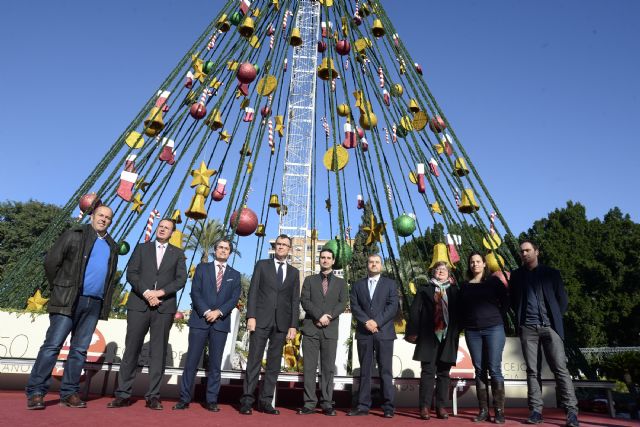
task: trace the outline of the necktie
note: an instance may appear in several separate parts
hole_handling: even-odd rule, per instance
[[[369,291],[370,299],[373,299],[373,295],[375,290],[375,285],[376,283],[374,279],[370,279],[369,282]]]
[[[159,244],[161,245],[158,245],[157,258],[157,268],[159,269],[160,266],[164,255],[165,250],[165,246],[163,244]]]
[[[221,264],[217,264],[218,270],[218,271],[216,279],[216,288],[217,292],[219,292],[222,284],[222,281],[224,273],[224,266]]]
[[[328,287],[329,283],[328,276],[323,274],[322,285],[323,296],[324,295],[326,295],[328,291]]]
[[[277,274],[278,284],[281,286],[283,284],[284,278],[284,273],[283,266],[284,262],[277,262],[279,266],[278,267]]]

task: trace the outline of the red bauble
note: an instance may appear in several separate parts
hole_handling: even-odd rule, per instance
[[[91,213],[94,209],[102,204],[101,200],[95,192],[89,193],[82,196],[79,201],[79,206],[80,210],[84,213]]]
[[[360,139],[364,138],[365,134],[363,129],[359,127],[357,127],[356,130],[357,130],[358,138]]]
[[[190,107],[190,114],[193,118],[197,120],[201,119],[205,116],[207,112],[206,107],[205,105],[199,102],[194,104]]]
[[[317,47],[317,51],[321,53],[327,50],[327,46],[326,42],[321,40],[322,41],[318,41]]]
[[[179,311],[177,311],[174,316],[174,319],[179,320],[184,319],[184,317],[185,317],[183,313]]]
[[[265,105],[266,106],[263,106],[260,112],[261,112],[262,117],[268,117],[271,115],[271,111],[270,107]]]
[[[504,286],[508,286],[508,281],[510,278],[510,272],[508,271],[506,271],[506,278],[504,273],[503,272],[499,270],[491,274],[494,276],[498,278],[504,285]]]
[[[446,129],[446,124],[442,118],[438,115],[433,117],[432,117],[429,123],[429,126],[432,131],[436,133],[439,133]]]
[[[248,84],[252,82],[257,76],[257,71],[253,64],[249,63],[250,62],[246,62],[241,64],[238,68],[237,73],[237,78],[241,83]]]
[[[244,207],[241,211],[236,230],[236,234],[240,236],[248,236],[252,234],[256,231],[258,224],[258,220],[257,216],[254,211],[248,208]],[[229,224],[232,228],[235,225],[238,212],[239,211],[235,211],[232,215]]]
[[[336,52],[341,55],[345,55],[349,54],[350,50],[350,45],[348,41],[349,40],[339,40],[336,44]]]

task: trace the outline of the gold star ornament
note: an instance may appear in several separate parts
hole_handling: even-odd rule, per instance
[[[37,290],[34,295],[27,300],[27,305],[26,310],[32,312],[38,312],[43,310],[48,301],[48,299],[42,297],[40,290]]]
[[[210,187],[209,178],[218,172],[213,169],[208,169],[204,161],[202,161],[200,167],[191,171],[191,175],[193,179],[190,185],[192,188],[200,185],[204,185]]]
[[[367,233],[367,239],[365,243],[366,245],[370,245],[375,242],[382,242],[382,235],[385,231],[385,223],[377,223],[374,215],[371,213],[369,224],[361,229]]]
[[[138,192],[134,197],[132,201],[132,203],[131,210],[139,214],[142,213],[142,209],[145,204],[142,200],[142,195]]]

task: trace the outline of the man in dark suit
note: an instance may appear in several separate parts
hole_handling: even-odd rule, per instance
[[[368,415],[371,404],[371,374],[375,355],[379,370],[383,397],[382,409],[386,418],[392,418],[394,414],[394,389],[392,373],[393,348],[396,335],[393,321],[399,308],[398,291],[396,282],[388,278],[381,276],[382,266],[382,259],[380,255],[375,254],[368,256],[368,277],[360,280],[353,284],[350,295],[351,311],[357,322],[355,337],[357,341],[357,347],[360,366],[360,382],[358,396],[358,405],[347,414],[351,416]]]
[[[339,326],[339,317],[345,310],[348,300],[348,290],[346,282],[333,274],[334,254],[330,249],[322,249],[319,254],[321,273],[306,277],[302,286],[301,303],[305,313],[302,330],[303,337],[302,344],[302,351],[304,359],[304,406],[298,410],[298,414],[303,415],[315,413],[315,408],[318,402],[316,391],[316,374],[319,356],[321,361],[320,372],[320,389],[322,398],[321,405],[324,415],[335,416],[336,412],[333,406],[333,383]]]
[[[286,235],[279,235],[275,243],[275,259],[259,260],[254,269],[247,300],[247,329],[250,333],[249,351],[243,386],[243,395],[241,399],[240,414],[251,415],[255,389],[258,383],[263,353],[268,341],[266,368],[259,399],[259,409],[267,414],[278,415],[280,411],[273,407],[272,402],[280,367],[285,338],[290,340],[295,338],[298,323],[300,292],[299,270],[286,263],[292,242],[291,238]]]
[[[548,364],[555,377],[559,399],[567,412],[566,427],[579,427],[577,402],[571,376],[567,368],[564,344],[564,330],[562,317],[568,306],[568,298],[559,271],[539,263],[538,259],[539,251],[537,245],[531,241],[525,239],[520,245],[520,255],[523,265],[511,273],[510,284],[511,305],[515,312],[522,349],[527,368],[528,404],[531,412],[526,424],[543,424],[542,412],[543,408],[541,381],[541,357],[540,350],[542,349]]]
[[[241,276],[238,271],[227,265],[227,261],[233,249],[233,244],[226,237],[214,243],[215,259],[213,263],[202,263],[197,266],[191,287],[191,297],[193,309],[188,323],[189,327],[189,346],[180,389],[180,400],[172,409],[179,410],[188,408],[192,396],[191,392],[199,361],[205,345],[208,339],[209,363],[205,408],[213,412],[219,412],[217,403],[220,386],[222,356],[226,341],[231,328],[231,313],[236,306],[241,293]]]
[[[162,219],[156,230],[156,240],[137,245],[127,266],[127,279],[132,288],[127,304],[127,332],[125,340],[125,350],[122,360],[118,377],[119,385],[115,393],[115,399],[107,405],[110,409],[129,406],[140,353],[144,342],[145,335],[150,331],[149,388],[145,396],[146,406],[155,410],[164,409],[160,400],[160,388],[164,370],[169,334],[177,308],[176,293],[185,286],[187,277],[184,251],[168,243],[176,225],[169,219]]]

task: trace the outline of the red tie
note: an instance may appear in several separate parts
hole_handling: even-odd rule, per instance
[[[222,281],[224,273],[224,267],[222,264],[218,264],[218,271],[216,279],[216,288],[217,292],[219,292],[222,284]]]

